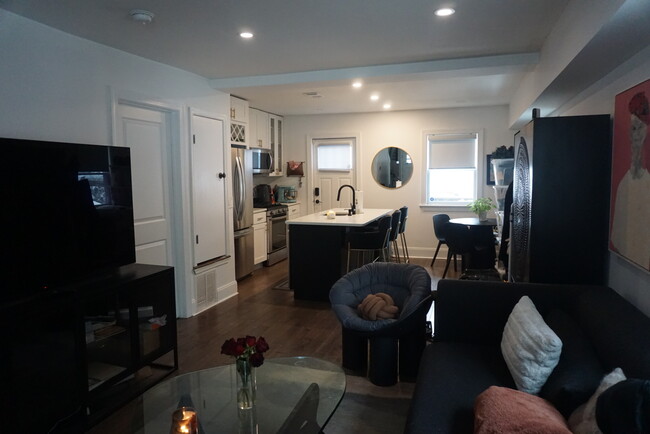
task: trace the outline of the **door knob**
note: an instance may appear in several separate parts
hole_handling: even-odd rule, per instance
[[[219,173],[218,175],[219,179],[225,178],[226,176],[226,174],[224,173]]]
[[[318,199],[316,199],[315,202],[316,204],[320,204],[320,200]]]

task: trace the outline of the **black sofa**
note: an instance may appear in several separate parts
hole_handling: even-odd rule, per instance
[[[596,360],[571,367],[571,343],[554,329],[564,343],[560,363],[565,367],[560,371],[557,366],[538,395],[552,402],[565,417],[581,402],[585,402],[593,394],[602,376],[619,366],[628,378],[650,379],[650,319],[610,288],[598,286],[527,284],[458,280],[441,280],[438,284],[435,300],[434,340],[425,350],[421,359],[417,380],[405,428],[405,433],[447,433],[460,434],[473,432],[474,418],[474,401],[479,394],[492,385],[512,388],[516,387],[501,354],[500,345],[503,329],[514,306],[523,295],[528,295],[545,320],[551,313],[564,312],[577,328]]]

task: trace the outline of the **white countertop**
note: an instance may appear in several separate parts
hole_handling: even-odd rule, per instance
[[[338,215],[333,219],[329,219],[324,215],[325,211],[304,216],[293,219],[286,222],[287,225],[309,225],[332,226],[342,226],[359,227],[364,226],[376,220],[385,215],[392,213],[394,209],[369,209],[365,208],[362,214],[358,214],[350,216],[344,215],[345,216]],[[334,209],[334,211],[343,211],[343,209],[339,208],[338,209]]]

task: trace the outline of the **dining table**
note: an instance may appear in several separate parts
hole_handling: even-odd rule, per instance
[[[449,223],[466,225],[467,226],[484,226],[493,227],[497,225],[497,221],[496,218],[488,218],[485,220],[481,220],[477,217],[471,217],[469,218],[459,218],[449,219]]]

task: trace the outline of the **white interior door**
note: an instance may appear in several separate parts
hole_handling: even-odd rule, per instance
[[[226,185],[224,157],[224,121],[193,114],[192,119],[193,140],[192,147],[192,176],[195,260],[195,265],[226,255]]]
[[[314,205],[314,212],[320,212],[335,208],[349,208],[352,202],[352,191],[347,187],[341,191],[340,201],[336,200],[340,186],[347,184],[353,186],[356,190],[356,181],[355,140],[348,138],[341,139],[312,139],[313,179],[312,197]]]
[[[140,263],[162,265],[172,265],[171,222],[169,186],[170,172],[169,158],[171,146],[171,134],[169,113],[151,108],[136,107],[121,102],[116,109],[116,124],[117,132],[115,145],[131,147],[133,197],[136,253],[136,261]]]

